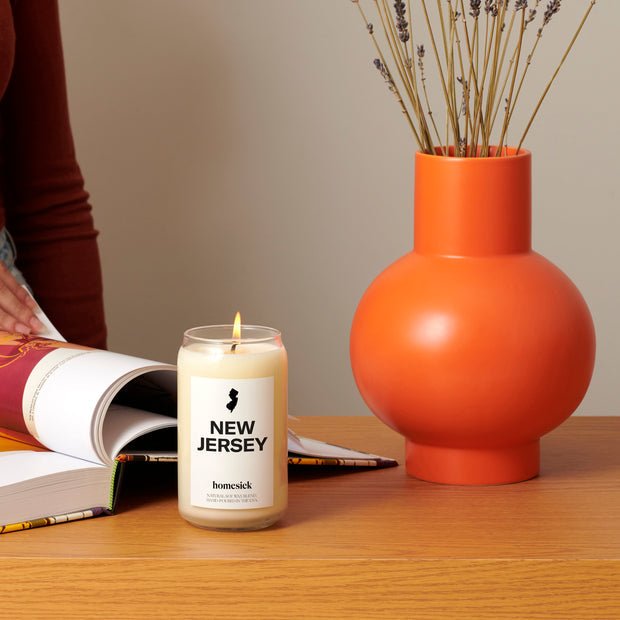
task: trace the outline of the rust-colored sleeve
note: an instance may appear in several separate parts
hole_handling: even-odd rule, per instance
[[[16,41],[15,62],[10,82],[2,103],[3,124],[5,128],[6,161],[5,200],[7,227],[14,237],[17,249],[17,265],[24,274],[41,306],[68,341],[100,348],[106,347],[106,330],[103,307],[101,269],[94,225],[81,173],[77,163],[69,120],[57,0],[16,0],[12,3]]]

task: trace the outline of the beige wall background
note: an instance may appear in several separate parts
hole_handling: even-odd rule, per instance
[[[357,301],[374,276],[412,246],[412,138],[371,63],[374,53],[353,5],[345,0],[64,0],[60,2],[72,118],[79,159],[92,197],[102,253],[111,349],[172,362],[185,327],[230,321],[238,308],[245,322],[280,327],[290,356],[290,403],[292,414],[368,414],[355,388],[348,361],[348,330]],[[594,380],[579,413],[596,415],[619,414],[618,363],[620,359],[620,270],[618,176],[620,135],[618,127],[620,2],[600,2],[548,100],[526,144],[534,153],[534,246],[569,274],[589,301],[598,332],[598,357]],[[553,62],[559,60],[587,1],[567,1],[547,35],[528,88],[531,100],[541,92]]]

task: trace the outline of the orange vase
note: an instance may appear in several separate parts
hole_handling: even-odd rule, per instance
[[[351,329],[350,352],[353,372],[362,397],[374,414],[406,438],[406,465],[408,474],[429,481],[452,484],[496,484],[523,481],[539,474],[539,439],[569,417],[584,397],[592,375],[595,352],[595,334],[590,312],[578,289],[557,267],[531,249],[531,153],[511,150],[506,158],[457,158],[416,154],[414,250],[395,262],[376,278],[360,301]]]

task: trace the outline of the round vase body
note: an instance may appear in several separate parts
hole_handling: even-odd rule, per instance
[[[539,474],[539,439],[571,415],[587,391],[594,365],[595,343],[593,323],[585,301],[569,278],[530,247],[530,153],[487,159],[448,158],[418,154],[416,158],[415,224],[414,249],[380,274],[363,296],[353,320],[350,352],[354,375],[362,397],[377,417],[406,437],[408,473],[424,480],[453,484],[496,484],[522,481]]]

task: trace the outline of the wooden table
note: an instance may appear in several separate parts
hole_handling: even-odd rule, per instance
[[[0,617],[83,617],[266,618],[393,618],[562,619],[620,619],[620,418],[573,418],[543,441],[543,476],[517,485],[471,488],[434,485],[408,478],[403,467],[358,472],[315,469],[291,473],[289,511],[279,526],[253,533],[221,533],[198,530],[180,519],[175,506],[174,466],[158,464],[140,465],[129,471],[125,496],[115,516],[0,536]],[[300,433],[403,460],[403,440],[372,417],[303,418],[294,426]]]

